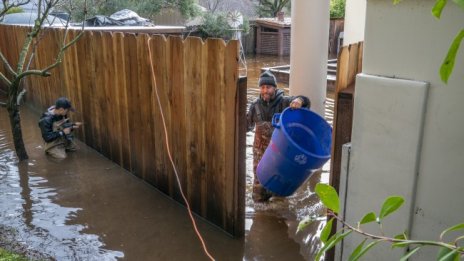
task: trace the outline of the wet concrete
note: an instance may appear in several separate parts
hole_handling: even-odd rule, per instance
[[[43,153],[43,144],[37,124],[38,115],[24,107],[21,112],[24,137],[30,159],[19,164],[14,152],[7,113],[5,109],[0,109],[0,230],[9,230],[9,241],[22,245],[31,258],[45,258],[62,260],[207,260],[195,235],[185,208],[83,144],[78,142],[80,149],[61,162],[50,159]],[[328,182],[328,164],[293,195],[281,201],[266,203],[254,203],[251,198],[252,170],[252,148],[253,132],[247,135],[247,185],[246,208],[246,233],[244,238],[235,239],[228,236],[219,229],[197,217],[199,227],[213,256],[218,260],[312,260],[319,245],[318,235],[324,223],[316,222],[307,230],[296,233],[298,222],[306,216],[323,212],[322,206],[313,192],[316,182]],[[285,60],[275,62],[275,57],[258,57],[255,61],[249,60],[249,68],[254,62],[253,68],[286,64]],[[258,72],[249,69],[250,100],[256,91]]]

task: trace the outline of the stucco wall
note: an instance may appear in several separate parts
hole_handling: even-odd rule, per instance
[[[409,218],[409,226],[385,232],[392,237],[400,229],[410,229],[412,238],[421,239],[437,239],[441,231],[447,227],[464,221],[464,204],[462,198],[464,187],[464,116],[464,46],[461,46],[454,72],[447,86],[441,82],[438,73],[441,63],[453,38],[464,25],[464,11],[450,0],[443,12],[441,21],[436,19],[430,14],[435,0],[405,0],[395,7],[390,0],[367,0],[363,73],[368,76],[379,76],[379,78],[399,78],[429,83],[422,123],[423,127],[419,133],[417,158],[413,154],[409,163],[405,160],[405,156],[397,160],[394,154],[404,154],[406,148],[399,146],[394,150],[390,149],[399,141],[393,137],[383,134],[374,139],[372,146],[367,146],[365,137],[373,136],[374,128],[361,128],[355,124],[366,120],[366,115],[379,114],[375,120],[385,124],[383,131],[409,128],[402,119],[386,122],[381,119],[385,118],[390,119],[397,111],[392,109],[395,103],[393,97],[399,98],[396,88],[390,88],[383,80],[360,83],[356,85],[356,97],[369,97],[376,102],[369,105],[362,100],[355,99],[355,109],[362,106],[363,110],[355,111],[352,145],[353,153],[361,153],[367,155],[377,154],[380,160],[383,156],[384,164],[378,166],[380,171],[365,172],[368,168],[359,167],[375,163],[360,160],[353,156],[350,163],[350,177],[368,175],[370,182],[349,184],[351,189],[357,193],[358,205],[373,205],[373,201],[380,207],[385,195],[367,190],[362,190],[364,186],[384,186],[381,191],[397,193],[399,188],[406,190],[404,183],[411,182],[411,175],[417,175],[409,189],[403,193],[407,202],[405,210],[399,213],[399,218]],[[415,164],[417,173],[404,173],[404,179],[397,175],[398,179],[391,184],[380,183],[385,179],[385,168],[390,164],[395,171],[402,164]],[[427,248],[421,251],[411,260],[434,260],[437,248]],[[378,260],[397,260],[380,249],[370,253]],[[405,115],[418,110],[417,103],[395,104],[403,108]],[[362,213],[355,213],[354,207],[350,210],[347,205],[347,215],[362,217]],[[383,88],[381,94],[365,96],[374,89]],[[396,226],[403,226],[405,222],[398,222]],[[412,206],[409,214],[407,206]],[[355,150],[362,147],[363,151]]]
[[[345,18],[344,33],[344,47],[357,42],[364,41],[364,30],[366,6],[366,0],[346,0]]]

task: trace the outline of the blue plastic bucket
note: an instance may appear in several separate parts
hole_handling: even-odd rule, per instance
[[[257,167],[257,177],[261,184],[267,189],[280,196],[288,196],[295,192],[301,184],[305,182],[314,171],[322,167],[330,158],[332,131],[331,126],[319,115],[307,109],[293,109],[287,108],[280,114],[275,114],[271,123],[275,128],[272,135],[271,141]]]

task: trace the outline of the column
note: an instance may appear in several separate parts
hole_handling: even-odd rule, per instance
[[[289,83],[291,95],[304,95],[310,97],[312,110],[323,116],[325,111],[324,103],[326,98],[328,47],[329,31],[330,18],[329,15],[329,0],[292,0],[291,17],[292,21],[291,34],[290,79]]]

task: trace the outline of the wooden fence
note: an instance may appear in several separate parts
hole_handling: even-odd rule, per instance
[[[198,38],[169,37],[86,31],[80,40],[66,51],[63,62],[60,66],[52,70],[52,76],[46,78],[35,76],[29,77],[24,83],[28,91],[26,99],[38,109],[45,110],[57,97],[68,96],[78,111],[73,114],[73,120],[85,122],[82,128],[76,133],[80,140],[176,200],[182,201],[172,168],[168,158],[163,125],[155,94],[150,67],[150,58],[154,63],[157,89],[160,95],[161,105],[164,111],[172,155],[180,176],[180,181],[193,210],[198,214],[235,236],[242,236],[244,232],[245,133],[246,79],[238,81],[238,41],[230,41],[227,45],[222,39],[209,39],[204,42]],[[64,29],[48,29],[43,32],[31,67],[38,69],[45,67],[53,62],[65,33]],[[0,26],[0,49],[13,64],[17,59],[19,50],[29,29],[25,27]],[[69,31],[68,40],[79,32]],[[148,51],[148,43],[152,51],[152,57]]]
[[[342,48],[338,55],[336,83],[335,88],[335,101],[332,142],[331,168],[330,179],[329,183],[339,192],[341,169],[342,147],[344,143],[349,143],[351,139],[353,116],[354,101],[355,83],[356,75],[362,71],[363,47],[363,42],[359,42]],[[327,252],[326,256],[326,260],[335,260],[335,255],[334,248]],[[334,224],[331,231],[331,235],[336,234],[338,225]]]
[[[338,190],[340,181],[341,161],[342,145],[351,141],[351,133],[352,127],[354,87],[356,75],[362,71],[363,42],[358,43],[343,47],[338,56],[337,73],[335,91],[335,101],[332,150],[330,184]]]

